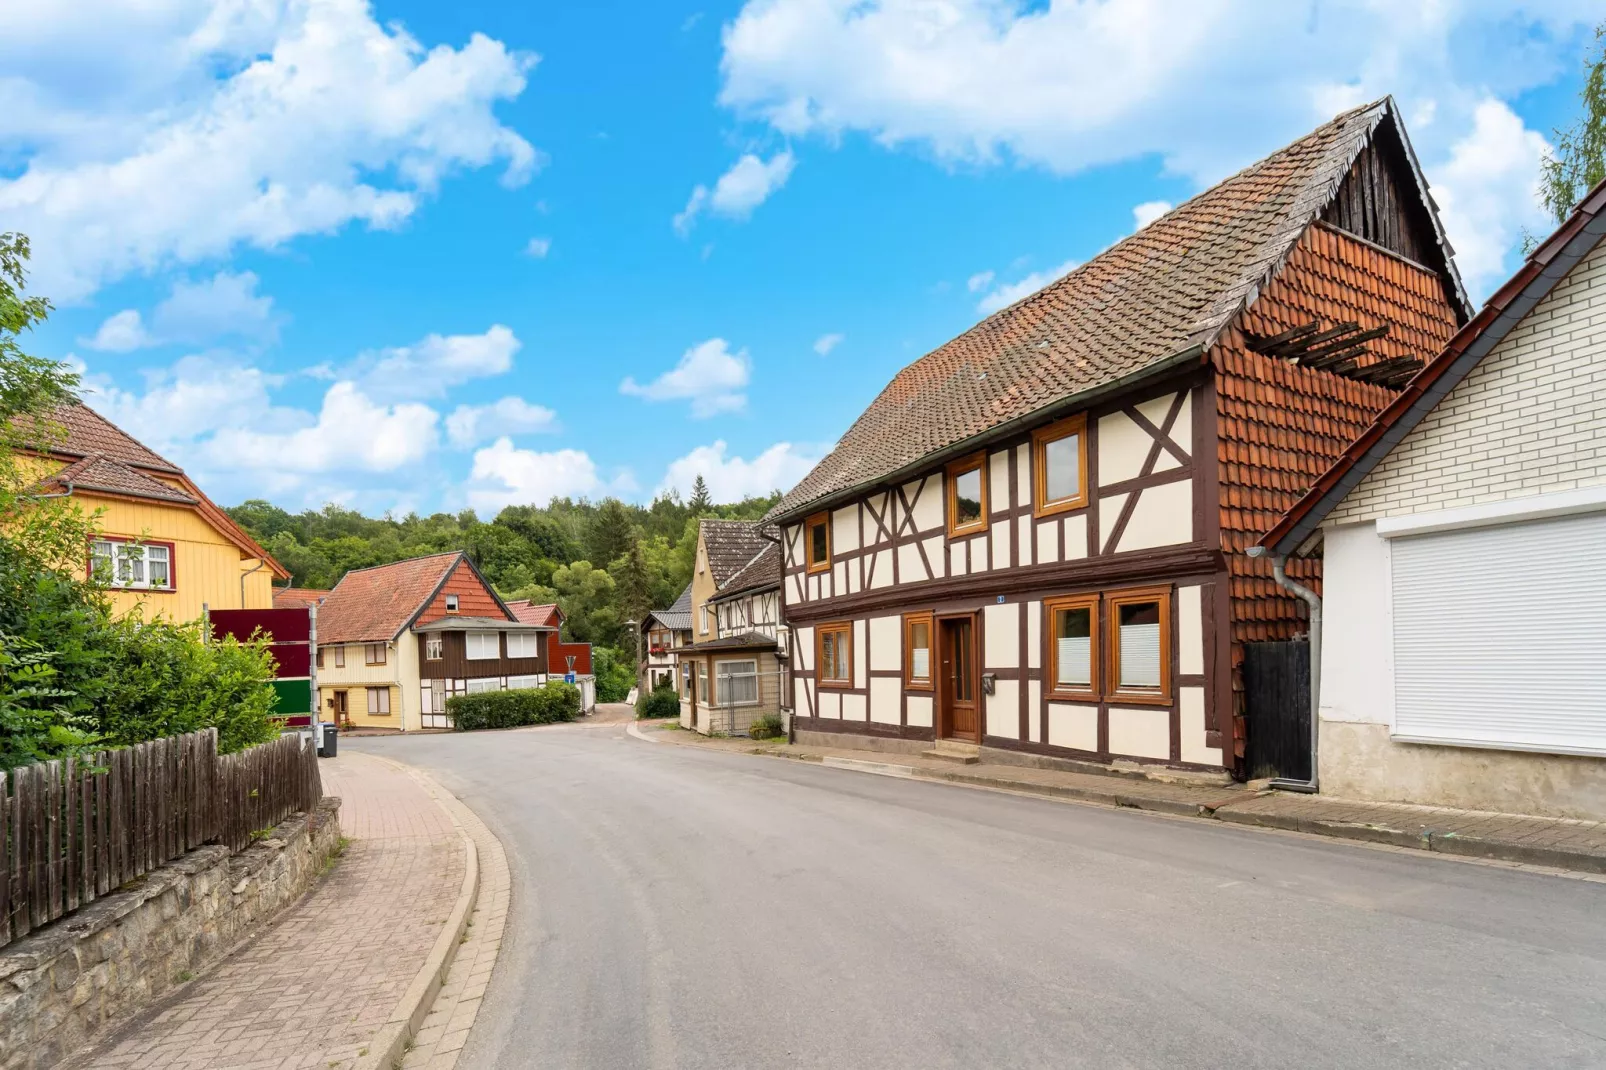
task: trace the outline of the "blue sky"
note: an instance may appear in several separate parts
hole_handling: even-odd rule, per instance
[[[336,501],[370,512],[478,508],[565,494],[643,499],[702,473],[722,499],[791,485],[904,364],[1133,230],[1147,214],[1179,201],[1350,106],[1392,92],[1399,101],[1473,293],[1479,300],[1513,267],[1522,229],[1546,230],[1531,197],[1537,162],[1554,127],[1569,121],[1597,7],[1588,3],[1427,5],[959,0],[753,0],[747,3],[425,3],[418,0],[177,0],[69,5],[26,0],[0,8],[0,225],[35,239],[34,289],[59,305],[35,350],[82,363],[95,406],[186,468],[222,503],[263,496],[292,509]]]

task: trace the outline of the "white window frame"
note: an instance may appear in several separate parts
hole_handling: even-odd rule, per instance
[[[106,565],[107,587],[121,589],[167,591],[174,591],[172,551],[166,543],[142,543],[135,541],[115,539],[95,539],[91,548],[91,574],[99,576],[102,562]],[[165,573],[165,582],[151,583],[152,565],[161,562]],[[126,563],[129,577],[126,581],[120,574]]]
[[[542,678],[537,674],[520,675],[507,677],[507,690],[526,689],[533,689],[542,686]]]
[[[506,633],[507,653],[508,658],[539,658],[539,633],[531,632],[510,632]],[[530,649],[526,653],[523,648],[527,644]],[[520,648],[517,652],[515,647],[516,642]]]
[[[442,660],[444,645],[443,636],[439,633],[432,633],[425,636],[425,659],[431,661]]]
[[[470,694],[484,692],[504,690],[503,679],[499,677],[489,677],[487,678],[469,678],[466,682],[466,692]]]
[[[721,660],[715,662],[715,674],[720,686],[716,690],[717,699],[712,705],[719,707],[742,707],[759,705],[761,691],[757,660],[752,658]],[[729,666],[751,665],[751,675],[753,690],[753,698],[736,701],[726,701],[723,695],[723,688],[730,685],[732,675],[748,676],[748,673],[733,674]]]
[[[445,594],[445,611],[448,613],[455,613],[459,612],[460,600],[459,595],[452,593]]]
[[[494,632],[466,632],[465,637],[465,656],[467,660],[498,660],[501,655],[500,633]],[[491,645],[491,652],[487,654],[484,650],[484,645],[488,639]]]

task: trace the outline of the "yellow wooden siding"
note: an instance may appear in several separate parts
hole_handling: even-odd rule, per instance
[[[393,684],[386,685],[376,680],[367,684],[348,683],[326,686],[320,681],[320,700],[323,720],[332,720],[334,715],[333,698],[335,690],[345,690],[348,694],[348,713],[350,723],[354,726],[398,729],[402,729],[401,702],[401,689]],[[391,714],[387,715],[369,715],[368,709],[367,687],[387,686],[390,693]]]
[[[204,605],[213,609],[272,609],[272,570],[266,566],[247,574],[261,560],[242,556],[240,549],[196,512],[188,508],[155,502],[137,502],[100,496],[81,491],[74,494],[87,511],[102,510],[97,525],[104,535],[174,543],[174,591],[112,591],[113,604],[121,613],[143,603],[147,617],[163,616],[183,622],[201,617]],[[242,606],[242,576],[244,580],[244,602]]]

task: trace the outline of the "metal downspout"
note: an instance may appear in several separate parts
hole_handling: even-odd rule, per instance
[[[1279,585],[1305,601],[1309,610],[1310,680],[1310,752],[1311,774],[1308,781],[1285,778],[1275,778],[1270,781],[1270,787],[1303,793],[1319,793],[1318,747],[1319,743],[1319,707],[1322,643],[1322,600],[1315,592],[1287,576],[1285,570],[1286,554],[1271,555],[1274,578]],[[1254,545],[1247,550],[1250,557],[1266,557],[1266,548]]]
[[[241,573],[240,578],[241,608],[243,610],[247,608],[245,591],[246,585],[246,577],[266,567],[266,560],[259,560],[257,565],[252,568]]]

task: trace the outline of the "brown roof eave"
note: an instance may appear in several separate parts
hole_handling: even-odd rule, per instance
[[[923,471],[940,466],[947,461],[967,455],[992,442],[1054,418],[1068,410],[1085,408],[1102,399],[1135,387],[1151,379],[1159,378],[1191,362],[1202,362],[1207,345],[1201,341],[1130,373],[1067,396],[1033,411],[1011,419],[920,458],[889,473],[797,506],[783,513],[768,513],[760,523],[780,524],[844,504],[879,486],[893,486]]]

